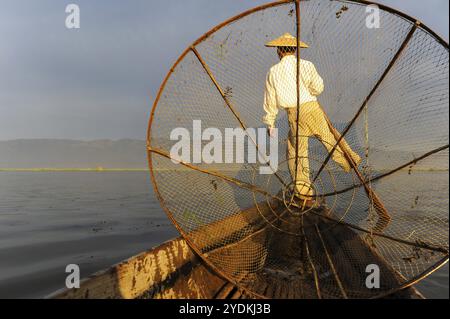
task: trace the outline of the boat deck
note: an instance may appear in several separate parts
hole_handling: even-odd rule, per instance
[[[253,208],[241,213],[246,214],[247,220],[260,225],[255,235],[243,238],[231,245],[246,247],[260,244],[263,240],[271,253],[261,257],[258,271],[250,273],[242,270],[236,257],[236,272],[233,277],[240,280],[234,282],[219,274],[191,249],[185,239],[177,238],[92,276],[82,281],[80,289],[62,290],[50,296],[50,298],[157,298],[206,299],[289,298],[301,299],[330,298],[381,298],[380,291],[389,292],[389,287],[398,287],[402,277],[393,269],[352,229],[344,225],[334,223],[322,217],[311,214],[303,217],[287,216],[292,232],[301,230],[304,236],[289,236],[266,223],[259,221],[260,214]],[[362,265],[378,264],[382,276],[380,289],[369,289],[364,286],[368,274]],[[396,298],[424,298],[415,288],[407,288],[391,294],[385,293],[383,297]],[[203,253],[210,258],[223,256],[228,245],[223,247],[211,247]],[[208,226],[198,232],[212,233],[215,227],[223,227],[229,220],[240,218],[241,215],[234,215],[225,220]]]

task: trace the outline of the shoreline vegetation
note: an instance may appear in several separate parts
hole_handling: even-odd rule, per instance
[[[146,168],[108,168],[98,167],[96,168],[0,168],[0,172],[140,172],[144,171],[146,172],[150,169]]]
[[[94,168],[0,168],[0,172],[148,172],[150,168],[111,168],[98,167]],[[448,169],[429,169],[426,168],[422,169],[414,169],[414,172],[448,172]],[[215,171],[234,171],[236,170],[230,169],[216,168]],[[169,171],[172,169],[155,169],[155,171]],[[387,172],[390,170],[380,170],[377,172],[382,173]],[[406,168],[400,171],[407,171],[410,169]],[[189,171],[188,167],[181,170]]]

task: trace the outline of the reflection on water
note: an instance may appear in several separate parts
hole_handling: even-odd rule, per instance
[[[157,245],[179,235],[161,210],[158,201],[154,198],[148,172],[98,172],[52,173],[0,173],[0,297],[42,297],[65,285],[65,265],[72,263],[80,265],[81,275],[83,277]]]
[[[65,265],[73,263],[80,265],[82,278],[95,272],[177,236],[177,232],[165,215],[154,196],[147,172],[41,172],[13,173],[1,172],[0,180],[0,297],[6,298],[31,297],[42,297],[51,292],[64,286],[65,278]],[[449,298],[448,265],[418,285],[422,293],[429,298]]]

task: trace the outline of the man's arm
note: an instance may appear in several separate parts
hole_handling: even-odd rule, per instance
[[[321,94],[324,90],[324,84],[323,80],[319,74],[318,73],[314,65],[314,64],[311,63],[309,70],[310,78],[309,90],[312,95],[317,96]]]
[[[265,92],[264,99],[264,103],[263,107],[266,114],[263,118],[263,122],[268,126],[269,130],[274,128],[275,121],[278,114],[278,110],[276,98],[276,92],[273,83],[270,71],[268,75],[267,75]]]

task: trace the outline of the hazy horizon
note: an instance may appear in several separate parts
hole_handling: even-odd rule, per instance
[[[114,170],[147,169],[148,161],[145,141],[137,139],[121,139],[117,140],[105,139],[87,141],[67,139],[19,139],[8,141],[0,141],[0,171],[37,169],[74,170]],[[410,152],[402,150],[385,150],[372,148],[370,161],[373,171],[390,170],[400,163],[407,163],[413,159],[414,155]],[[414,170],[448,170],[448,158],[445,152],[436,154],[432,159],[414,166]],[[209,164],[209,169],[220,170],[242,170],[242,164],[218,164]],[[364,153],[361,147],[357,147],[356,152]],[[284,153],[283,145],[280,145],[279,152]],[[394,162],[385,160],[390,157]],[[184,169],[181,165],[178,169]]]
[[[95,138],[87,139],[67,138],[41,138],[35,137],[37,138],[18,138],[4,139],[0,139],[0,142],[20,141],[23,140],[38,141],[43,140],[64,141],[77,141],[86,142],[105,141],[125,141],[129,140],[136,141],[141,141],[146,142],[146,140],[141,138],[142,139],[136,138]]]

